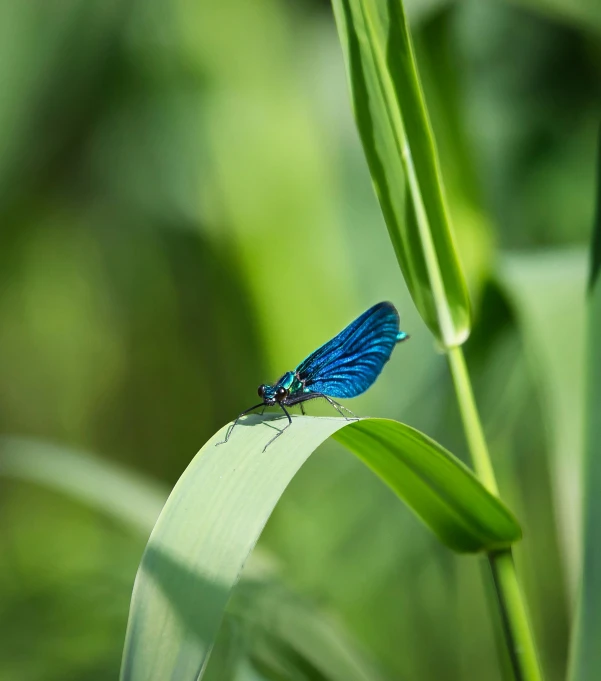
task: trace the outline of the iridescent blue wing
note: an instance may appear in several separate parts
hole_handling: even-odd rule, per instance
[[[319,348],[304,360],[296,369],[297,376],[304,383],[305,393],[322,393],[334,398],[348,398],[356,396],[367,390],[373,383],[390,357],[396,343],[406,335],[399,333],[399,316],[394,306],[387,302],[382,302],[369,309],[350,324],[334,338]]]

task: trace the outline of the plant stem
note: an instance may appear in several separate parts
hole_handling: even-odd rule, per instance
[[[498,495],[498,489],[484,434],[477,409],[469,376],[461,347],[453,347],[446,350],[452,374],[466,437],[476,474],[493,495]]]
[[[504,631],[508,646],[512,664],[517,681],[542,681],[542,674],[537,657],[536,648],[530,628],[525,605],[518,582],[512,553],[510,549],[488,555],[489,561],[502,614]]]
[[[495,585],[502,617],[505,636],[516,681],[542,681],[542,675],[524,601],[519,586],[511,549],[488,554],[489,561]],[[476,474],[491,493],[498,495],[498,489],[487,446],[475,401],[470,379],[461,346],[446,349],[465,433]]]

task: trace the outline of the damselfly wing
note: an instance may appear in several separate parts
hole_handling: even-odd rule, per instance
[[[299,404],[304,415],[303,403],[311,399],[324,398],[346,418],[343,409],[352,414],[346,407],[336,402],[334,398],[352,398],[365,392],[376,380],[390,356],[396,344],[410,338],[406,333],[399,330],[400,320],[396,309],[390,302],[381,302],[367,310],[333,338],[312,353],[293,370],[287,372],[274,384],[261,384],[258,389],[258,394],[262,401],[241,413],[228,430],[223,444],[228,441],[231,433],[241,417],[256,409],[271,406],[280,406],[288,420],[288,424],[268,442],[264,450],[291,425],[292,421],[287,408]]]

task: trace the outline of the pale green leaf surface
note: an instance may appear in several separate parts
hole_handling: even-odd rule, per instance
[[[227,603],[247,558],[283,491],[308,457],[324,440],[333,435],[356,453],[427,523],[445,544],[458,551],[494,550],[520,539],[520,528],[510,512],[480,484],[473,474],[439,445],[406,425],[382,419],[346,420],[338,418],[294,417],[292,427],[263,453],[266,444],[283,421],[249,416],[235,429],[227,445],[215,446],[224,437],[225,427],[206,443],[178,481],[156,524],[142,560],[133,593],[122,667],[122,681],[193,681],[203,673]]]
[[[413,299],[425,322],[441,343],[448,347],[462,344],[469,334],[471,325],[470,305],[466,285],[452,235],[436,148],[417,71],[413,48],[401,0],[334,0],[333,4],[346,63],[355,117],[374,184],[397,257]]]
[[[515,310],[524,339],[528,360],[539,388],[550,440],[552,456],[551,463],[552,482],[558,510],[558,529],[563,548],[569,591],[575,595],[580,567],[581,545],[580,501],[581,496],[580,469],[584,422],[584,375],[586,259],[584,251],[579,249],[568,250],[564,249],[534,254],[505,254],[498,262],[497,278]]]
[[[293,649],[301,664],[310,663],[332,681],[374,681],[382,678],[344,631],[318,613],[307,603],[273,580],[275,564],[272,557],[264,552],[253,551],[251,564],[247,565],[244,574],[249,580],[243,588],[238,589],[231,613],[238,621],[236,628],[237,636],[246,645],[220,647],[218,659],[211,658],[211,678],[225,681],[236,676],[231,670],[240,666],[245,655],[254,650],[248,629],[259,629],[267,639],[266,650],[270,654],[279,647]],[[38,439],[18,436],[0,437],[0,478],[38,485],[67,496],[148,537],[168,496],[168,491],[165,486],[129,469],[86,452]]]

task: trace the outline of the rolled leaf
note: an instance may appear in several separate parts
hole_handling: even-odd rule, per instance
[[[375,188],[398,260],[414,302],[425,322],[442,345],[450,347],[464,343],[472,326],[468,292],[452,234],[435,142],[426,109],[405,13],[400,0],[333,0],[337,26],[343,48],[355,117]]]

